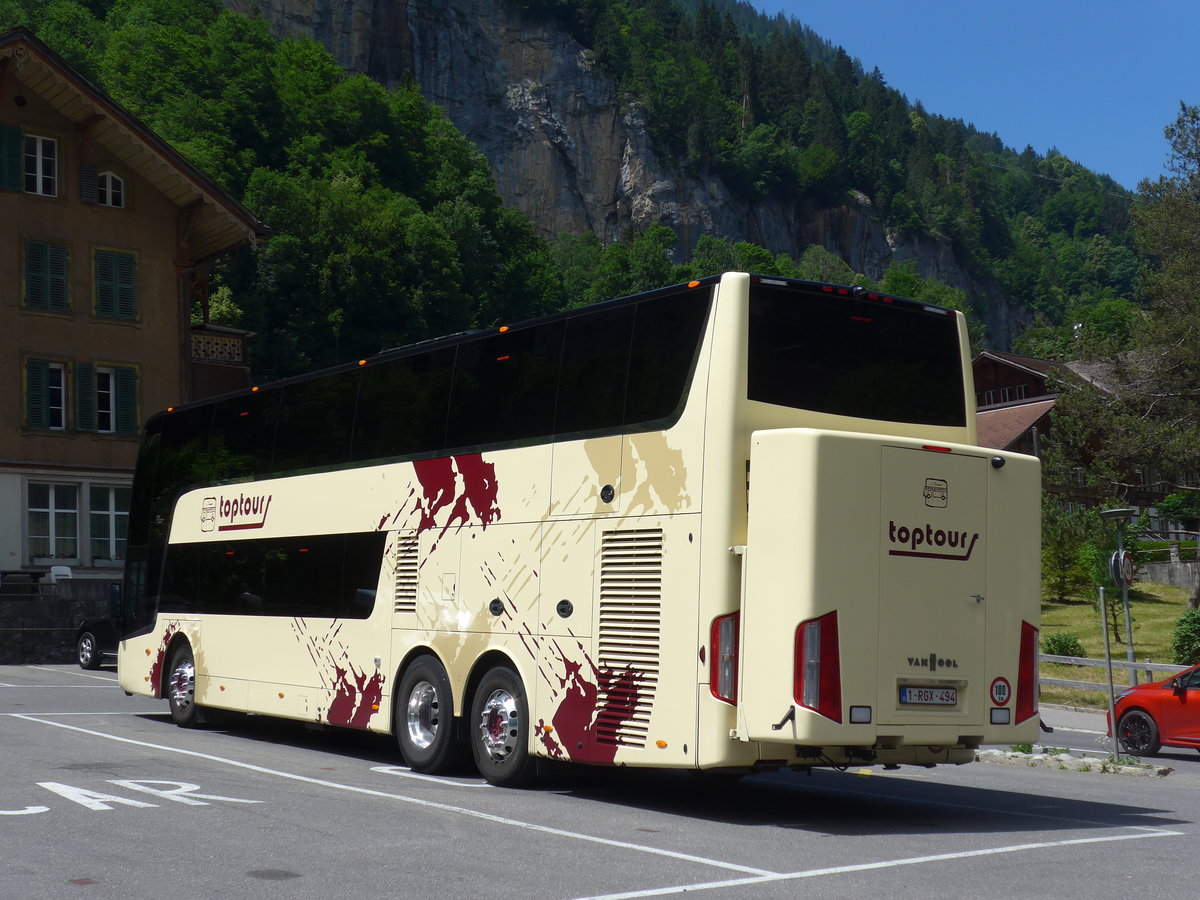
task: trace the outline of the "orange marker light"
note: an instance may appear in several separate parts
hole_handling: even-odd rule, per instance
[[[698,286],[699,286],[700,282],[694,280],[690,282],[686,285],[690,288],[694,288]]]
[[[499,331],[499,333],[505,333],[509,331],[509,326],[500,326]]]
[[[661,740],[656,740],[656,746],[660,749],[665,749],[668,745],[667,741]]]
[[[259,390],[259,386],[255,386],[251,388],[251,392],[258,392]]]

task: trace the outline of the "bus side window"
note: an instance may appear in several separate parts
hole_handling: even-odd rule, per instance
[[[559,438],[606,429],[618,430],[623,423],[630,345],[634,316],[634,307],[626,306],[618,309],[572,317],[567,322],[555,414],[554,431]]]
[[[222,466],[226,481],[233,481],[270,474],[273,470],[272,460],[281,392],[278,388],[227,398],[216,403],[209,452]]]
[[[698,348],[711,303],[711,287],[702,291],[673,292],[638,303],[632,341],[625,421],[627,425],[646,424],[672,418],[680,413],[685,403]]]
[[[447,411],[456,350],[449,347],[366,366],[361,373],[351,455],[354,462],[417,454],[444,447]]]
[[[319,379],[297,382],[284,386],[274,444],[272,470],[280,473],[299,470],[343,465],[349,461],[352,432],[361,369],[356,368]]]
[[[455,371],[446,441],[449,448],[499,444],[548,437],[553,433],[554,409],[562,351],[564,324],[560,321],[497,334],[460,344]]]

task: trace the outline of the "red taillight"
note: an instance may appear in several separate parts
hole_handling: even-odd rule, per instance
[[[710,633],[710,653],[711,657],[710,680],[710,691],[715,698],[731,704],[736,704],[737,684],[739,613],[733,613],[713,620]]]
[[[843,718],[842,713],[837,612],[831,612],[819,618],[802,622],[796,630],[794,669],[794,698],[796,702],[840,724]]]
[[[1018,724],[1038,714],[1038,642],[1039,632],[1037,628],[1026,622],[1022,622],[1021,627],[1019,662],[1015,708],[1015,720]]]

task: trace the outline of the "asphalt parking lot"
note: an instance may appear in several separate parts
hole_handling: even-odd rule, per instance
[[[976,764],[954,769],[763,774],[732,783],[673,772],[553,769],[531,791],[493,789],[468,772],[456,778],[418,777],[400,765],[389,738],[250,717],[232,717],[218,726],[186,731],[171,724],[163,702],[123,696],[110,669],[89,673],[70,666],[0,666],[0,732],[5,758],[0,807],[5,852],[0,860],[0,900],[69,897],[329,897],[333,896],[618,898],[698,893],[711,897],[863,896],[1091,897],[1138,891],[1178,892],[1191,886],[1198,871],[1188,850],[1200,811],[1200,773],[1182,767],[1167,779],[1123,778]]]

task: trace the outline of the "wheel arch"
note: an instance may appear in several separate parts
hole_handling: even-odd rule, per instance
[[[191,650],[193,665],[196,666],[196,650],[189,636],[181,631],[173,635],[165,650],[162,659],[163,663],[159,673],[158,683],[155,696],[160,699],[166,699],[165,685],[174,657],[180,646],[185,645]]]

